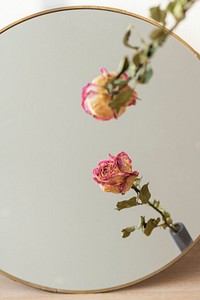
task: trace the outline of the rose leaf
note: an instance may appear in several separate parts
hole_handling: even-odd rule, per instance
[[[117,74],[116,78],[118,78],[128,69],[129,65],[129,61],[127,57],[124,57],[121,61],[119,65]]]
[[[166,18],[167,13],[166,12],[166,11],[161,9],[159,8],[161,7],[158,6],[150,8],[150,14],[151,18],[158,22],[164,23]]]
[[[150,236],[150,235],[155,228],[157,227],[159,222],[160,222],[160,218],[156,218],[158,219],[149,219],[147,223],[145,228],[144,229],[144,233],[146,236]]]
[[[151,32],[150,37],[153,41],[159,43],[157,44],[161,44],[165,41],[167,34],[164,30],[159,28],[160,29],[156,29]]]
[[[119,113],[121,107],[126,105],[127,103],[130,99],[133,93],[133,90],[131,89],[124,89],[126,90],[121,90],[117,95],[113,97],[113,101],[110,103],[110,107],[118,113]]]
[[[123,209],[128,208],[135,206],[137,206],[137,198],[135,197],[133,197],[128,200],[121,201],[117,203],[116,207],[118,208],[115,208],[119,211]]]
[[[135,226],[131,226],[133,227],[128,227],[122,230],[122,238],[124,238],[128,237],[131,233],[135,231],[137,227]]]
[[[142,202],[143,204],[147,204],[147,203],[151,197],[151,193],[149,191],[148,185],[150,183],[148,183],[144,185],[143,185],[141,189],[139,194],[139,198]]]

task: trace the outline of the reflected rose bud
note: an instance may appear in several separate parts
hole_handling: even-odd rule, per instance
[[[99,120],[103,120],[103,121],[112,119],[117,118],[122,115],[125,111],[127,106],[136,105],[137,95],[136,91],[132,90],[130,86],[127,84],[120,88],[120,90],[125,90],[130,91],[131,96],[129,100],[125,104],[121,106],[118,112],[110,106],[113,100],[113,95],[110,94],[106,88],[105,85],[113,80],[116,76],[116,72],[108,72],[105,68],[101,68],[101,75],[92,80],[92,82],[88,84],[83,88],[82,93],[82,102],[81,104],[86,113],[90,114],[95,118]],[[127,74],[123,73],[120,77],[119,80],[123,80],[127,79]]]
[[[127,192],[132,187],[134,182],[137,178],[139,174],[137,171],[132,171],[132,162],[128,155],[126,153],[122,152],[117,155],[118,156],[113,156],[109,154],[110,159],[99,162],[98,167],[93,170],[93,174],[95,177],[93,178],[99,185],[104,192],[111,192],[117,194],[121,193],[123,194]]]

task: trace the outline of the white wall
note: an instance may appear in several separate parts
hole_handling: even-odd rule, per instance
[[[21,18],[37,12],[57,7],[67,6],[82,5],[95,5],[112,7],[119,8],[130,11],[134,12],[143,16],[148,16],[148,8],[154,5],[160,4],[164,5],[170,1],[166,0],[103,0],[0,0],[0,29],[11,23]],[[196,50],[200,53],[200,24],[199,20],[200,14],[200,1],[197,2],[188,14],[186,19],[178,28],[175,32],[180,36],[187,42]]]

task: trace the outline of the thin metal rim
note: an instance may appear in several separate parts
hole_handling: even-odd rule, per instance
[[[139,279],[123,284],[115,286],[108,288],[89,290],[69,290],[52,288],[27,281],[14,276],[0,269],[0,274],[8,278],[25,285],[45,291],[60,293],[80,294],[95,293],[103,292],[112,291],[131,286],[132,285],[143,281],[157,274],[166,269],[172,265],[192,249],[195,244],[200,240],[200,234],[195,240],[184,252],[179,255],[169,263],[157,270]],[[31,19],[42,16],[47,14],[65,11],[74,10],[96,10],[112,12],[130,16],[139,19],[157,27],[161,28],[162,26],[158,23],[152,20],[137,14],[123,10],[115,8],[100,6],[67,6],[69,7],[64,7],[51,9],[39,12],[20,19],[12,23],[5,27],[0,30],[0,34],[5,32],[15,26]],[[178,35],[172,32],[171,35],[180,42],[198,58],[196,59],[200,59],[200,53],[199,53]],[[164,29],[168,32],[170,30]]]
[[[85,5],[83,6],[71,6],[56,8],[46,10],[32,14],[26,17],[24,17],[0,29],[0,34],[3,33],[8,30],[17,25],[33,18],[35,18],[44,15],[61,11],[75,10],[77,9],[88,10],[86,9],[93,10],[99,10],[113,12],[125,15],[131,16],[144,21],[148,23],[157,27],[162,28],[161,24],[149,18],[141,16],[141,15],[135,13],[120,9],[103,6],[91,6]],[[173,32],[169,33],[174,37],[193,53],[199,60],[200,58],[200,53],[197,51],[188,43],[178,35]],[[165,30],[167,32],[169,31],[166,27]]]

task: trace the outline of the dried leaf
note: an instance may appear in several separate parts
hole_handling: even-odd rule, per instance
[[[128,227],[122,230],[122,238],[124,238],[128,237],[131,233],[135,231],[137,227],[135,226],[131,226],[133,227]]]
[[[137,206],[137,198],[135,197],[133,197],[128,200],[126,200],[118,202],[116,206],[118,211],[123,210],[121,209],[129,208],[135,206]]]
[[[148,83],[151,78],[153,74],[153,71],[150,64],[145,65],[143,68],[142,68],[140,73],[138,77],[138,82],[142,84],[144,84]]]
[[[144,234],[147,236],[149,236],[152,232],[158,225],[159,221],[160,223],[160,218],[156,218],[158,219],[152,219],[148,220],[148,221],[144,230]]]
[[[160,201],[154,200],[153,202],[153,206],[156,208],[158,208],[160,204]]]
[[[129,61],[127,57],[124,57],[121,61],[119,65],[117,74],[116,78],[118,78],[128,69],[129,65]]]
[[[156,29],[152,31],[150,35],[150,38],[154,41],[155,41],[159,44],[161,44],[165,41],[167,34],[163,29]]]
[[[124,45],[128,47],[129,48],[136,50],[139,48],[135,46],[132,46],[129,42],[129,41],[131,34],[131,29],[134,27],[130,26],[129,26],[124,36],[123,41]]]
[[[184,8],[185,2],[185,0],[184,1],[176,0],[177,1],[173,1],[168,4],[167,9],[172,14],[176,20],[177,21],[183,18],[184,18],[185,14]]]
[[[115,111],[116,111],[117,115],[119,112],[121,107],[126,105],[127,103],[130,99],[133,93],[133,90],[131,89],[123,89],[125,90],[121,90],[117,95],[113,97],[113,101],[110,103],[110,107]]]
[[[139,195],[139,199],[143,202],[141,203],[146,204],[149,200],[151,197],[151,193],[149,192],[148,185],[150,183],[146,183],[148,184],[143,185],[141,189]]]
[[[140,216],[140,222],[139,229],[140,227],[143,231],[146,226],[145,217],[145,216]]]
[[[150,14],[151,18],[158,22],[165,23],[166,16],[167,14],[165,10],[160,9],[160,8],[161,7],[158,6],[150,8]]]

